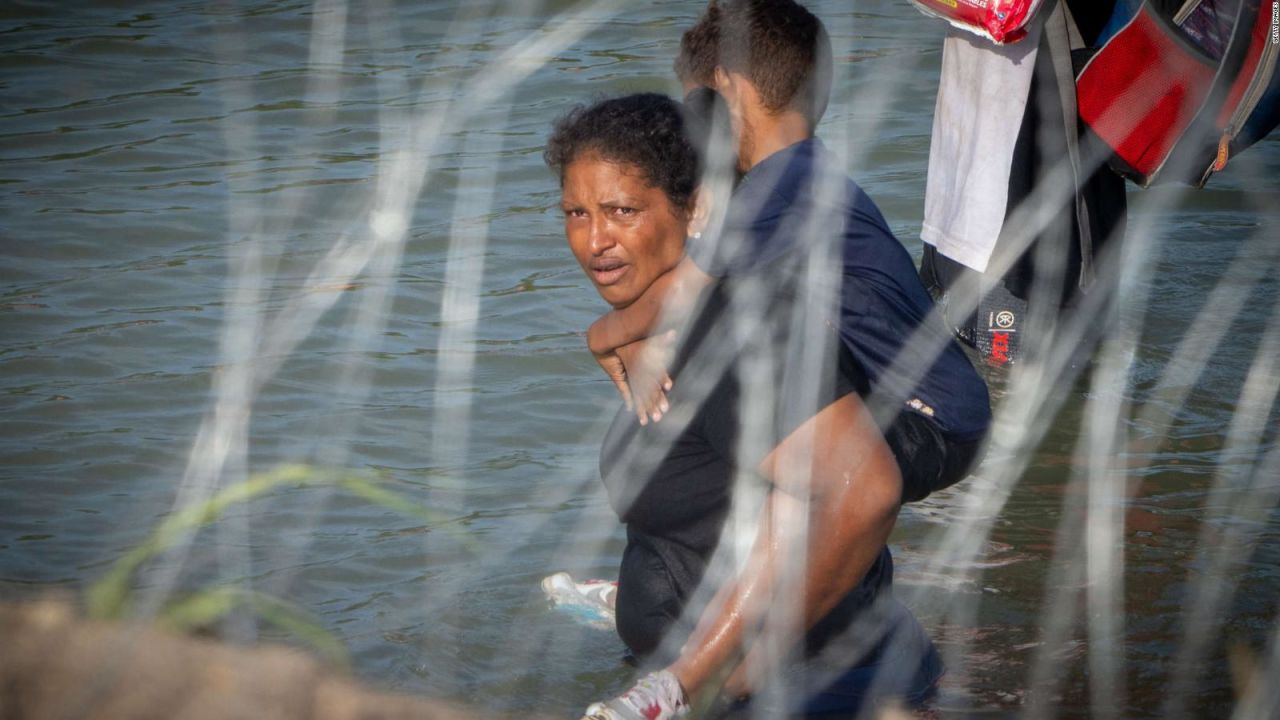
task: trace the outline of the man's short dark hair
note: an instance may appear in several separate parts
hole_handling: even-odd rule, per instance
[[[715,88],[714,70],[719,63],[720,8],[716,0],[710,0],[704,13],[694,25],[684,32],[681,38],[679,53],[674,63],[674,71],[681,84]]]
[[[790,109],[801,112],[815,125],[825,111],[829,97],[832,73],[832,56],[830,40],[820,20],[805,8],[792,0],[721,0],[720,4],[719,65],[745,76],[758,91],[767,109],[775,113]]]
[[[544,159],[563,185],[565,169],[579,157],[593,151],[609,162],[629,165],[639,170],[647,183],[664,191],[672,205],[683,210],[689,209],[693,194],[699,183],[700,165],[699,153],[686,127],[686,119],[680,103],[664,95],[652,93],[640,93],[601,100],[588,106],[577,106],[556,122],[544,152]]]

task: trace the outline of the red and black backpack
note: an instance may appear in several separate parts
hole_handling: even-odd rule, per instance
[[[1110,24],[1096,43],[1100,48],[1076,77],[1076,99],[1080,118],[1113,152],[1111,167],[1143,187],[1158,183],[1183,182],[1202,187],[1213,173],[1224,169],[1229,159],[1268,134],[1280,121],[1280,0],[1118,0]],[[1041,0],[911,0],[920,10],[999,43],[1019,41],[1042,4]]]
[[[1187,182],[1201,187],[1213,173],[1223,169],[1230,158],[1266,135],[1280,122],[1280,72],[1276,72],[1280,49],[1280,3],[1275,0],[1191,0],[1182,4],[1171,17],[1147,0],[1136,6],[1119,2],[1112,24],[1115,30],[1077,77],[1077,101],[1081,119],[1116,152],[1112,164],[1117,171],[1145,187],[1160,182]]]

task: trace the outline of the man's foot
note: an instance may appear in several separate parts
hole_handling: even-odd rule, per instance
[[[557,609],[568,612],[581,621],[591,626],[611,629],[616,626],[615,606],[617,589],[617,582],[602,580],[589,580],[582,582],[575,582],[567,572],[558,572],[543,579],[541,585],[546,596],[553,602]]]

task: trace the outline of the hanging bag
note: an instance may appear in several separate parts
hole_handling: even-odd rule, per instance
[[[1042,4],[1042,0],[912,0],[913,4],[924,14],[944,19],[956,27],[979,35],[1000,44],[1017,42],[1026,35],[1027,27]]]

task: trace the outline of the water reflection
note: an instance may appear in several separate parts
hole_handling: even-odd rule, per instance
[[[288,598],[316,614],[352,651],[356,673],[387,687],[517,710],[535,696],[551,711],[570,713],[628,681],[619,641],[547,612],[536,589],[543,574],[566,567],[586,576],[613,573],[622,540],[595,479],[599,421],[613,412],[612,387],[583,350],[581,333],[601,307],[562,246],[554,188],[539,155],[550,119],[593,93],[674,88],[669,69],[679,33],[701,9],[698,1],[608,5],[547,25],[549,13],[582,10],[583,3],[364,5],[253,2],[151,9],[5,7],[2,11],[0,193],[5,261],[0,268],[0,393],[5,411],[0,446],[0,584],[10,590],[87,585],[146,535],[184,496],[179,480],[214,400],[241,393],[235,452],[189,470],[217,487],[282,461],[317,460],[387,473],[392,487],[431,507],[470,539],[323,488],[295,488],[264,498],[196,537],[171,576],[154,567],[139,580],[145,592],[229,581]],[[1184,640],[1185,612],[1206,577],[1238,581],[1236,593],[1213,602],[1221,630],[1200,653],[1193,712],[1222,715],[1235,696],[1225,656],[1241,646],[1260,658],[1274,631],[1280,576],[1275,508],[1238,508],[1212,489],[1220,475],[1265,486],[1277,446],[1275,405],[1254,408],[1250,427],[1233,429],[1249,399],[1264,399],[1276,370],[1255,365],[1275,324],[1278,143],[1273,137],[1239,158],[1205,190],[1180,198],[1171,211],[1158,193],[1131,196],[1137,223],[1146,215],[1153,240],[1138,347],[1124,390],[1141,411],[1120,424],[1131,434],[1168,440],[1114,452],[1113,478],[1135,494],[1123,504],[1125,715],[1156,715]],[[1028,464],[974,557],[944,573],[931,566],[939,533],[966,519],[965,487],[907,511],[898,534],[902,584],[943,645],[958,651],[943,707],[1023,708],[1047,610],[1056,597],[1077,602],[1088,589],[1081,577],[1049,573],[1054,552],[1073,553],[1058,532],[1087,493],[1070,478],[1092,455],[1077,444],[1092,387],[1082,375],[1033,454],[988,460]],[[824,129],[915,254],[941,30],[898,1],[817,4],[846,63]],[[1077,605],[1058,649],[1063,710],[1086,706],[1089,691]],[[517,47],[530,55],[480,75]],[[259,639],[289,639],[276,629],[257,627]],[[413,123],[442,113],[430,134]],[[389,212],[387,224],[369,223],[374,207]],[[1194,371],[1165,374],[1183,358]],[[338,44],[310,49],[316,35]]]

